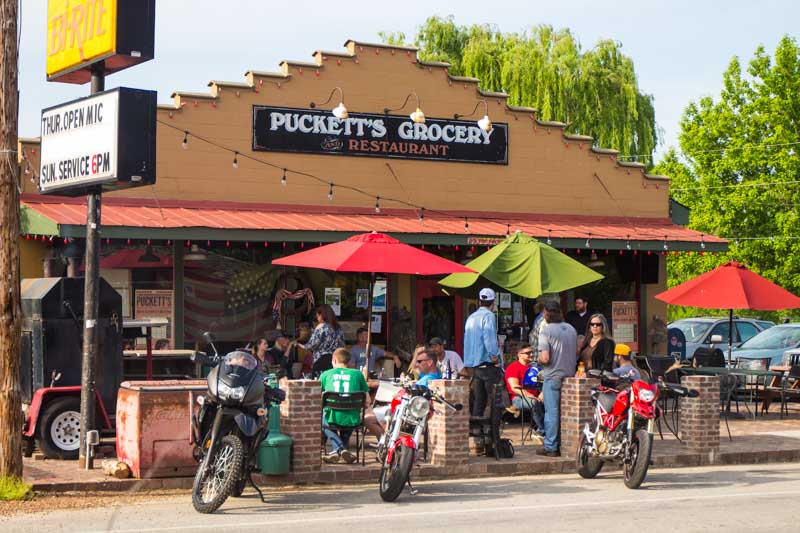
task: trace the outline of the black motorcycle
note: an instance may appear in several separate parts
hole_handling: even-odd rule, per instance
[[[196,399],[200,405],[199,413],[192,417],[192,437],[199,466],[192,488],[192,502],[195,510],[201,513],[211,513],[218,509],[230,495],[240,497],[248,481],[264,500],[263,495],[252,480],[251,473],[257,469],[256,461],[259,444],[268,436],[269,404],[284,401],[285,391],[267,386],[266,377],[260,370],[259,361],[250,353],[242,351],[233,351],[222,357],[217,352],[212,334],[206,333],[203,337],[214,353],[211,357],[201,353],[194,356],[194,361],[214,367],[207,376],[208,388],[207,394]]]

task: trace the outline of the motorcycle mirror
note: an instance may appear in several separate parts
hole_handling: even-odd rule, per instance
[[[213,333],[207,331],[202,334],[202,336],[203,340],[207,343],[213,343],[216,339]]]
[[[454,405],[455,410],[457,411],[461,411],[463,408],[464,407],[463,404],[459,403],[458,403]]]

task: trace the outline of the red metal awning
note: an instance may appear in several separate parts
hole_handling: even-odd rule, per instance
[[[669,218],[601,217],[595,216],[448,211],[447,216],[426,211],[423,224],[415,210],[383,208],[379,214],[370,208],[338,206],[325,206],[196,201],[159,200],[140,198],[121,198],[108,196],[103,198],[102,223],[106,229],[120,228],[143,229],[207,228],[215,230],[359,233],[373,231],[398,235],[438,235],[457,236],[467,242],[482,244],[480,237],[504,237],[508,231],[519,230],[538,238],[602,241],[618,241],[623,248],[628,240],[692,244],[695,249],[701,241],[718,249],[727,241],[674,224]],[[59,234],[65,235],[64,226],[85,226],[86,212],[85,199],[24,194],[22,198],[23,205],[59,227]],[[49,234],[54,232],[36,231],[36,223],[28,233]],[[470,226],[465,232],[465,218]]]

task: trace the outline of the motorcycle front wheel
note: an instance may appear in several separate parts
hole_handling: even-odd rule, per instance
[[[207,456],[199,468],[194,480],[192,492],[192,503],[197,512],[206,514],[216,511],[234,490],[241,474],[244,457],[244,449],[241,441],[237,435],[227,435],[222,438],[216,451],[212,457]]]
[[[410,473],[414,453],[412,449],[406,446],[398,446],[395,450],[391,463],[384,461],[381,471],[379,483],[379,492],[382,499],[387,502],[391,502],[397,499],[402,491]]]
[[[585,434],[581,432],[576,461],[576,469],[579,475],[584,478],[589,479],[596,477],[602,468],[604,463],[599,459],[591,456],[591,446]]]
[[[637,489],[641,485],[645,478],[648,470],[651,457],[652,445],[652,437],[645,429],[640,429],[635,432],[633,441],[630,445],[629,458],[623,465],[624,484],[631,489]]]

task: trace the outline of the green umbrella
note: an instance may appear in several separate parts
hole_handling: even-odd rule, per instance
[[[453,288],[464,288],[473,285],[480,276],[513,293],[528,298],[535,298],[545,293],[556,293],[590,283],[605,277],[553,248],[540,242],[524,233],[518,231],[467,264],[476,273],[458,273],[449,275],[438,283]]]

